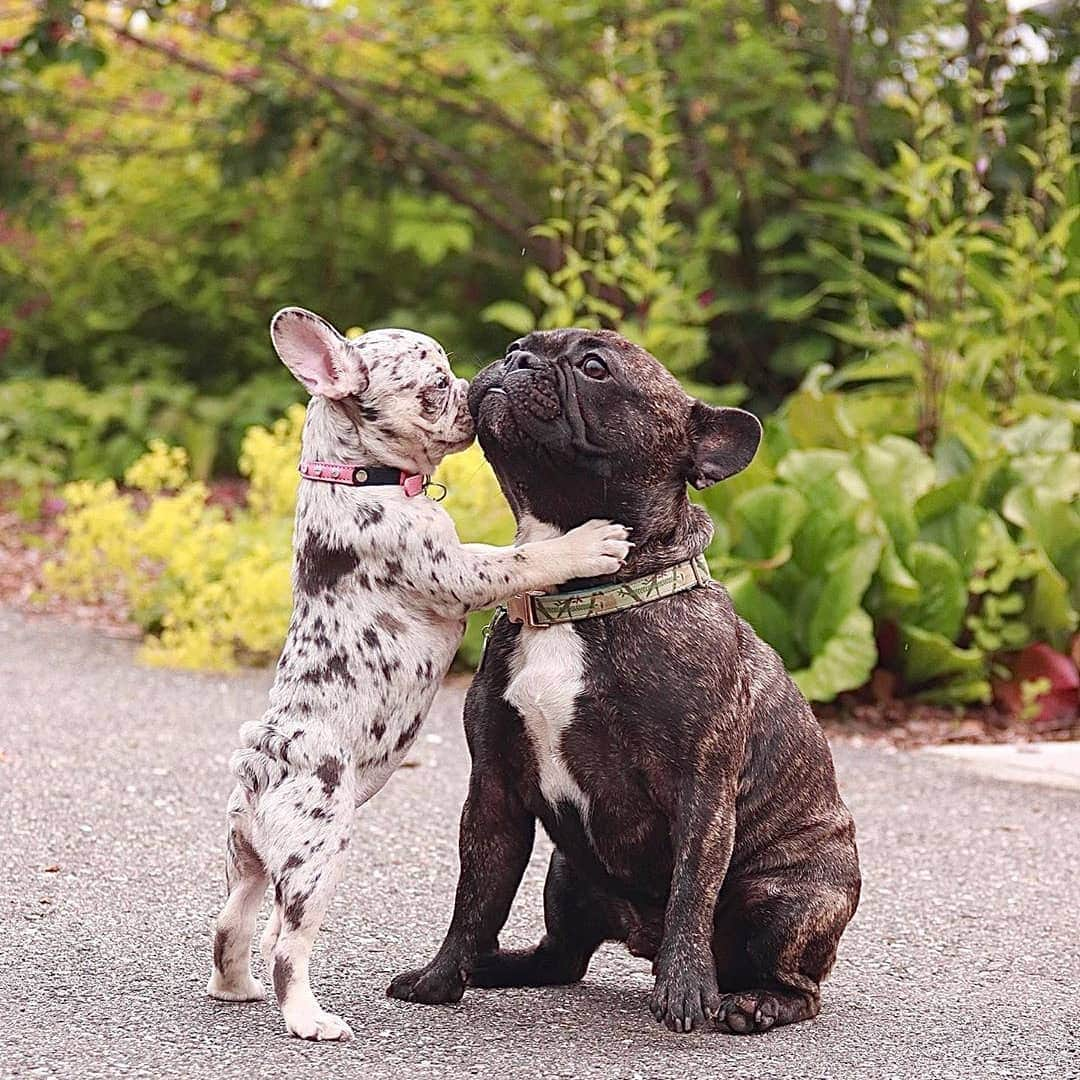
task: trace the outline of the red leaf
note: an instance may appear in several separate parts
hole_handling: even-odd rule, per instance
[[[1075,715],[1080,707],[1080,674],[1074,661],[1068,656],[1055,650],[1046,643],[1036,643],[1007,658],[1006,663],[1011,673],[1011,679],[994,680],[995,696],[1001,705],[1014,714],[1020,714],[1024,707],[1021,683],[1045,678],[1050,686],[1049,691],[1039,697],[1035,703],[1039,711],[1031,718],[1035,723],[1052,721]]]

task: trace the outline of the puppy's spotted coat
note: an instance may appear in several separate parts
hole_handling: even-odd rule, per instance
[[[625,528],[596,520],[559,537],[507,548],[460,544],[450,517],[436,503],[393,485],[359,487],[301,482],[294,535],[294,611],[267,709],[261,720],[244,725],[232,766],[239,781],[230,799],[227,850],[228,901],[217,921],[209,995],[228,1001],[261,999],[266,992],[250,971],[251,942],[264,891],[272,884],[275,904],[260,947],[289,1033],[308,1039],[349,1039],[352,1033],[344,1020],[322,1009],[309,986],[308,966],[312,945],[342,871],[354,810],[383,786],[413,743],[460,642],[465,616],[517,592],[544,588],[566,580],[614,573],[628,553]],[[402,330],[376,330],[350,342],[311,312],[290,308],[276,314],[270,332],[280,358],[312,394],[303,435],[303,459],[385,467],[429,475],[445,454],[466,448],[474,436],[465,380],[453,378],[444,350],[432,338]]]

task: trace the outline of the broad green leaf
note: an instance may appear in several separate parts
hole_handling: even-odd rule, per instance
[[[965,579],[970,578],[977,555],[977,540],[980,527],[990,515],[996,518],[991,512],[967,502],[963,502],[921,524],[919,533],[920,539],[936,544],[948,552],[958,564]]]
[[[1080,617],[1076,606],[1080,601],[1080,581],[1073,579],[1073,595],[1070,596],[1069,581],[1046,561],[1036,572],[1032,580],[1032,590],[1024,615],[1025,621],[1033,631],[1044,636],[1051,644],[1060,649],[1066,649],[1071,636],[1080,624]]]
[[[1002,513],[1006,519],[1024,529],[1045,552],[1058,571],[1071,581],[1080,580],[1080,512],[1073,501],[1065,501],[1046,488],[1024,485],[1009,492],[1002,503]]]
[[[832,701],[839,693],[860,687],[867,681],[877,661],[877,653],[871,617],[859,607],[848,613],[835,632],[807,667],[793,673],[792,678],[803,694],[811,701],[825,702]]]
[[[954,510],[962,504],[970,501],[974,477],[970,472],[938,484],[917,499],[914,509],[916,519],[921,525],[931,521],[942,515]]]
[[[788,398],[784,406],[784,417],[789,433],[799,447],[831,447],[846,449],[852,446],[857,438],[858,432],[846,415],[844,398],[838,393],[824,393],[805,387]]]
[[[885,544],[877,572],[880,594],[886,608],[894,611],[916,603],[921,592],[919,583],[912,575],[900,558],[890,537]],[[877,614],[874,607],[867,605],[870,611]]]
[[[878,510],[899,550],[903,551],[918,534],[914,510],[915,501],[932,486],[935,476],[934,464],[917,445],[909,440],[893,436],[886,436],[877,443],[861,447],[855,455],[855,460],[869,489],[876,500]]]
[[[906,683],[912,687],[922,687],[929,683],[957,676],[973,677],[984,677],[986,672],[986,658],[982,650],[976,648],[964,649],[954,644],[952,640],[936,632],[907,624],[901,624],[902,672]]]
[[[1073,435],[1073,425],[1064,417],[1048,417],[1033,415],[1026,418],[1012,427],[994,429],[995,440],[1008,452],[1014,454],[1036,451],[1067,451],[1072,449]]]
[[[793,555],[803,572],[819,575],[830,561],[868,536],[877,534],[881,526],[864,480],[851,463],[849,455],[835,450],[796,450],[788,453],[777,465],[777,474],[807,499],[811,509],[793,541]]]
[[[1074,502],[1080,498],[1080,452],[1033,453],[1016,456],[1012,462],[1013,471],[1022,479],[1024,484],[1046,489],[1055,497],[1066,502]]]
[[[726,587],[738,613],[752,625],[756,632],[778,652],[788,670],[796,669],[804,660],[804,656],[799,648],[792,630],[791,611],[756,582],[749,571],[744,571],[726,582]]]
[[[938,633],[953,641],[960,632],[968,599],[966,577],[957,560],[942,546],[924,541],[915,541],[905,551],[905,562],[920,585],[920,595],[916,602],[902,611],[903,623]]]
[[[913,348],[906,345],[897,345],[888,347],[861,360],[856,360],[846,364],[827,379],[825,385],[830,389],[837,389],[855,382],[904,379],[911,380],[918,372],[918,358]]]
[[[736,555],[757,562],[768,562],[776,565],[790,557],[790,542],[806,517],[809,507],[805,498],[793,487],[770,484],[744,493],[732,504],[731,511],[737,525],[737,537],[734,549]]]
[[[880,561],[883,544],[877,537],[869,538],[836,556],[823,568],[821,585],[808,626],[807,643],[811,656],[815,656],[824,649],[826,643],[836,632],[850,611],[858,607]]]

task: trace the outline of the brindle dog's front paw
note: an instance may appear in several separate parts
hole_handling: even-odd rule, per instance
[[[688,1032],[717,1017],[721,1004],[714,968],[711,961],[697,965],[684,963],[676,965],[658,964],[656,982],[650,1005],[653,1016],[674,1032]]]
[[[429,1004],[442,1004],[458,1002],[462,997],[465,987],[465,976],[460,966],[435,960],[426,967],[401,974],[395,977],[386,991],[388,996],[401,1000]]]

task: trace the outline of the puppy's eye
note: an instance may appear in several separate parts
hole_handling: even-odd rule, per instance
[[[585,356],[581,368],[582,372],[589,378],[595,380],[601,380],[609,376],[609,371],[605,362],[596,354],[590,353]]]
[[[442,390],[448,388],[450,384],[450,377],[446,373],[442,373],[434,380],[432,385],[436,388]]]

